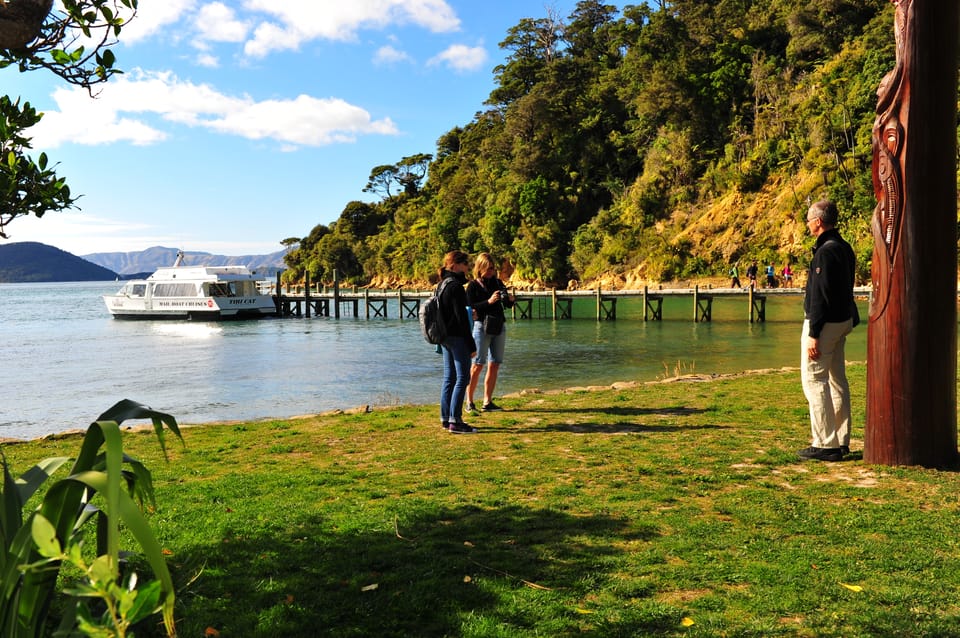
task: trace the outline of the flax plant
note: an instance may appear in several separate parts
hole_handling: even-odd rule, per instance
[[[164,425],[183,441],[175,418],[126,399],[114,405],[89,426],[68,476],[52,482],[42,495],[40,489],[70,458],[58,457],[44,459],[15,480],[3,457],[4,482],[0,502],[0,540],[3,544],[0,556],[0,634],[8,638],[31,638],[43,635],[64,561],[80,569],[84,580],[62,592],[75,600],[71,611],[65,612],[59,629],[64,636],[78,630],[90,636],[124,636],[132,624],[161,611],[168,636],[175,636],[173,582],[159,544],[140,509],[145,502],[153,504],[154,496],[151,474],[141,462],[124,454],[119,424],[129,419],[150,419],[165,456]],[[156,580],[138,587],[136,574],[121,572],[120,526],[121,522],[137,542]],[[86,561],[82,532],[91,527],[95,529],[96,558]],[[97,616],[89,601],[99,599],[106,611]]]

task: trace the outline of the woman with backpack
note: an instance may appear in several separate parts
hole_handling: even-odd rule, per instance
[[[462,417],[464,400],[469,382],[471,361],[477,350],[471,329],[472,319],[468,314],[467,307],[468,303],[464,286],[467,282],[466,275],[469,270],[469,256],[461,251],[450,251],[445,255],[443,267],[439,270],[440,280],[439,289],[440,314],[446,329],[446,336],[441,345],[443,360],[443,377],[441,387],[440,406],[441,426],[455,434],[475,433],[476,429],[464,422]],[[445,285],[447,279],[452,280]]]

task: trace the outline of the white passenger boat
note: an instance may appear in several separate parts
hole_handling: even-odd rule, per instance
[[[183,266],[183,252],[179,252],[173,267],[161,267],[146,279],[127,281],[117,294],[103,296],[107,309],[115,318],[130,319],[171,319],[212,320],[272,316],[278,313],[272,296],[260,293],[255,276],[246,266]]]

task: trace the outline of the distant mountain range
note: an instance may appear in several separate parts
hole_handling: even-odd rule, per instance
[[[159,266],[173,266],[178,248],[154,247],[140,252],[113,253],[95,253],[79,257],[55,247],[36,242],[16,242],[7,244],[0,243],[0,283],[60,282],[79,281],[105,281],[151,275]],[[286,250],[266,255],[224,256],[202,252],[184,251],[184,265],[245,265],[265,279],[275,278],[277,272],[284,269],[283,256]]]
[[[124,252],[96,253],[81,255],[83,259],[111,270],[125,278],[137,274],[151,274],[159,267],[173,265],[178,252],[177,248],[156,246],[139,252]],[[216,255],[206,252],[184,251],[184,265],[192,266],[207,265],[243,265],[266,278],[274,277],[276,272],[285,268],[283,257],[287,253],[287,249],[265,255],[252,255],[232,256]]]

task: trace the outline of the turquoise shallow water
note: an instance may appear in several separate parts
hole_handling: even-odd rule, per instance
[[[441,358],[421,339],[416,321],[396,319],[396,308],[388,309],[390,319],[316,318],[217,323],[112,320],[99,296],[116,291],[117,282],[40,284],[0,284],[0,312],[5,338],[6,397],[0,406],[0,437],[27,438],[85,426],[115,402],[126,397],[170,413],[185,423],[292,416],[363,405],[426,404],[438,400]],[[643,322],[641,300],[620,301],[615,322],[593,321],[595,302],[586,298],[574,305],[574,320],[507,320],[507,353],[498,384],[498,395],[530,388],[550,389],[636,380],[646,381],[682,373],[714,374],[798,365],[802,311],[800,297],[768,298],[767,323],[748,323],[745,299],[716,299],[712,323],[693,323],[691,298],[666,299],[663,322]],[[848,341],[847,359],[865,360],[866,329],[860,326]]]

